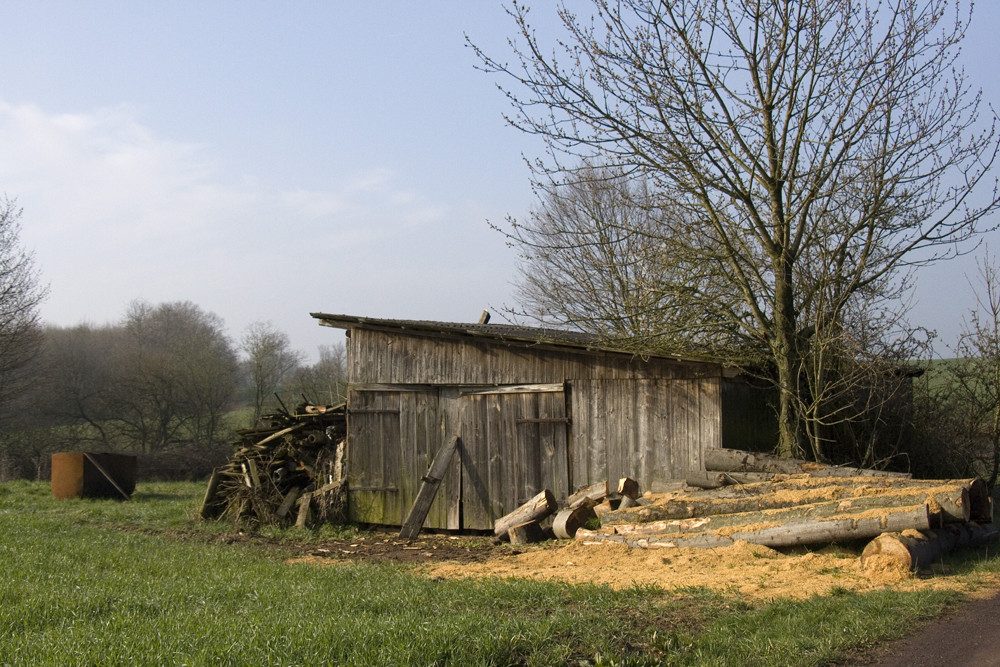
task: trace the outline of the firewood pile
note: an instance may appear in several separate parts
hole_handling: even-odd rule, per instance
[[[914,480],[907,475],[837,467],[730,450],[710,450],[705,454],[708,472],[690,473],[685,487],[669,493],[639,495],[636,483],[627,477],[619,481],[618,492],[609,494],[607,482],[580,491],[560,510],[546,491],[495,523],[496,536],[516,542],[536,541],[547,536],[541,521],[553,515],[551,530],[555,537],[581,540],[587,543],[613,542],[641,548],[720,547],[742,541],[776,548],[871,539],[861,556],[863,563],[889,558],[912,570],[924,567],[951,550],[980,545],[998,537],[986,484],[980,479],[944,480]]]
[[[226,464],[216,469],[211,476],[200,513],[204,519],[219,518],[250,526],[271,525],[292,525],[308,526],[325,521],[343,521],[346,508],[346,494],[342,471],[343,442],[346,435],[346,406],[322,406],[302,404],[290,412],[285,410],[262,418],[262,427],[239,431],[239,438],[234,444],[234,454]]]

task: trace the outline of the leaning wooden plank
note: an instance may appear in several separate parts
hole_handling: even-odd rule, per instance
[[[421,486],[399,534],[400,539],[412,540],[416,538],[430,509],[432,502],[443,479],[459,442],[459,436],[454,436],[437,452],[426,476],[422,478]]]
[[[279,517],[283,518],[288,514],[301,491],[300,487],[292,487],[284,497],[282,502],[279,506],[276,513]]]
[[[545,534],[543,529],[538,521],[531,521],[513,526],[508,529],[508,538],[512,544],[523,544],[540,542],[545,539]]]
[[[494,533],[497,538],[505,540],[508,536],[507,532],[510,527],[531,521],[539,521],[553,514],[558,508],[554,495],[547,488],[512,512],[494,521]]]
[[[304,493],[299,499],[298,503],[299,507],[296,522],[296,527],[305,528],[309,526],[312,522],[312,493]]]
[[[223,509],[222,505],[218,501],[218,492],[222,476],[221,468],[218,467],[213,470],[208,483],[199,514],[202,519],[216,518],[222,513]]]

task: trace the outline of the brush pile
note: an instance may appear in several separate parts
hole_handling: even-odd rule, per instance
[[[343,521],[346,505],[342,468],[343,444],[346,434],[346,406],[321,406],[301,404],[291,412],[286,411],[264,416],[260,427],[241,431],[234,445],[235,451],[228,463],[216,469],[211,476],[201,510],[202,518],[220,518],[249,526],[272,525],[311,525],[320,521]]]

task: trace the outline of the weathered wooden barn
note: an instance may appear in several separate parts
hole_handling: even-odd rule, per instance
[[[746,448],[773,438],[773,417],[763,403],[764,394],[715,363],[657,356],[645,357],[600,347],[595,336],[571,332],[496,324],[470,324],[384,319],[313,313],[322,325],[345,329],[348,385],[347,468],[350,520],[368,523],[402,525],[436,451],[457,434],[461,441],[423,525],[443,529],[491,529],[493,522],[542,490],[549,489],[560,499],[583,485],[630,476],[646,489],[702,468],[701,454],[706,447],[735,446]]]

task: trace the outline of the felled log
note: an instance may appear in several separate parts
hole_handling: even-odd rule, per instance
[[[824,520],[834,518],[881,517],[923,506],[921,501],[893,506],[883,505],[880,498],[860,498],[822,502],[769,510],[718,514],[693,518],[610,525],[602,519],[602,530],[624,535],[660,535],[742,529],[751,526],[764,527],[791,524],[808,519]],[[939,516],[929,512],[931,525],[939,525]]]
[[[603,501],[609,494],[609,486],[607,481],[603,481],[580,489],[568,497],[566,503],[567,507],[574,507],[584,502],[590,502],[595,505]]]
[[[709,471],[796,474],[806,473],[817,476],[836,476],[855,477],[864,476],[887,477],[909,477],[909,474],[889,472],[845,466],[832,466],[824,464],[764,454],[724,448],[706,448],[703,454],[705,469]]]
[[[677,548],[682,547],[711,548],[733,545],[737,540],[776,548],[862,539],[874,537],[884,532],[901,532],[905,530],[930,530],[930,515],[926,506],[907,508],[901,508],[888,512],[814,519],[810,518],[797,519],[786,523],[755,528],[748,526],[740,528],[678,534],[621,535],[600,531],[577,530],[576,539],[588,541],[605,541],[621,543],[640,548]]]
[[[928,503],[936,519],[935,524],[968,522],[971,514],[970,495],[965,485],[929,486],[926,491],[918,487],[907,487],[894,494],[868,493],[869,487],[851,487],[838,485],[781,493],[780,489],[764,495],[719,498],[705,497],[679,497],[660,504],[631,509],[620,509],[602,516],[602,525],[617,525],[749,513],[766,513],[771,517],[805,515],[824,516],[847,511],[860,511],[882,508],[910,506]]]
[[[617,490],[618,495],[634,499],[640,497],[638,482],[632,478],[624,477],[619,480]]]
[[[748,472],[744,473],[709,471],[689,471],[685,477],[685,485],[705,489],[715,489],[730,485],[750,484],[770,480],[776,476],[772,473],[758,473]]]
[[[622,495],[619,505],[616,511],[630,508],[640,506],[640,504],[636,498],[632,496],[626,495]]]
[[[541,492],[512,512],[494,521],[494,533],[497,538],[504,539],[508,538],[508,531],[511,527],[532,521],[539,521],[553,514],[559,508],[552,492],[546,489]]]
[[[543,529],[538,521],[531,521],[520,524],[510,527],[507,532],[508,538],[512,544],[521,544],[534,543],[543,541],[545,537]]]
[[[596,518],[596,514],[593,507],[585,503],[573,508],[568,508],[561,510],[555,515],[552,526],[555,536],[560,539],[573,539],[578,529],[585,526],[588,521]]]
[[[883,533],[868,543],[862,553],[861,562],[863,567],[869,566],[876,557],[898,563],[903,568],[909,570],[917,570],[928,566],[946,554],[958,549],[979,546],[997,538],[999,534],[995,524],[984,524],[968,523],[951,525],[935,530]]]

